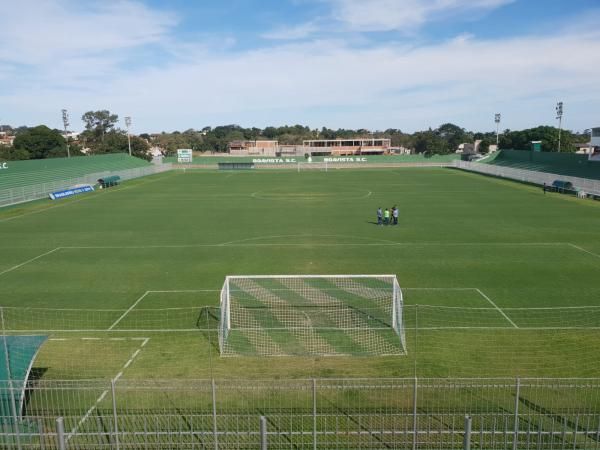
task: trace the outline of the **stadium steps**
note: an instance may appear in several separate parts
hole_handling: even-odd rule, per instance
[[[124,154],[108,154],[95,156],[81,156],[69,158],[57,158],[38,160],[8,161],[8,169],[0,171],[0,190],[15,188],[56,181],[67,180],[84,176],[88,174],[110,171],[118,171],[149,166],[150,162]]]
[[[600,180],[600,162],[589,162],[586,155],[567,153],[559,154],[537,153],[528,151],[508,150],[501,150],[498,156],[492,160],[482,162],[482,164],[487,164],[525,170],[569,176],[590,179]]]

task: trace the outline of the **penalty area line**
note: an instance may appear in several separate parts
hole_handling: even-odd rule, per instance
[[[486,295],[478,288],[476,288],[476,291],[492,305],[513,327],[518,329],[519,327],[506,315],[504,311],[500,308]]]
[[[600,258],[600,254],[594,253],[583,248],[577,245],[570,243],[568,245],[578,250],[586,253],[597,258]]]
[[[45,253],[44,253],[30,259],[3,271],[0,274],[1,275],[11,272],[23,266],[41,258],[57,251],[61,249],[61,247],[57,247]]]
[[[107,331],[111,331],[122,319],[126,317],[128,313],[132,311],[150,292],[151,291],[147,291],[133,303],[128,310],[125,311],[107,330]]]

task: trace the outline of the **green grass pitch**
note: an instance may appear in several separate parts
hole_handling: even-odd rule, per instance
[[[43,346],[34,366],[40,379],[108,379],[120,374],[123,379],[294,378],[326,377],[512,377],[516,376],[593,377],[600,375],[600,217],[600,203],[543,193],[542,189],[449,169],[407,168],[384,170],[332,170],[328,172],[260,171],[237,172],[177,171],[127,182],[115,188],[57,202],[43,201],[0,210],[0,296],[7,333],[47,333],[51,339]],[[280,357],[219,357],[217,337],[219,291],[227,274],[396,274],[404,295],[404,320],[407,354],[390,356]],[[397,227],[376,226],[376,208],[398,206],[401,221]]]

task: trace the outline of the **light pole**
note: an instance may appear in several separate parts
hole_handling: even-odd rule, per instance
[[[559,123],[559,127],[558,146],[558,152],[561,152],[561,132],[562,126],[563,106],[563,102],[561,101],[557,103],[556,108],[556,119],[558,119]]]
[[[501,121],[501,115],[500,113],[496,113],[495,115],[496,131],[496,150],[498,150],[499,140],[499,125]]]
[[[127,116],[125,118],[125,122],[127,130],[128,144],[129,153],[130,157],[132,155],[131,146],[130,135],[131,117]]]
[[[67,144],[67,154],[69,159],[70,157],[70,148],[68,138],[68,131],[67,131],[69,124],[69,118],[68,113],[66,109],[62,109],[62,119],[64,127],[66,144]]]

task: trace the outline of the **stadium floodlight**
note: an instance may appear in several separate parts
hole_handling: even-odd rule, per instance
[[[222,289],[220,301],[219,346],[221,356],[266,356],[407,355],[402,317],[403,309],[402,293],[395,275],[263,275],[259,276],[227,276]]]
[[[559,122],[559,126],[558,147],[558,152],[561,152],[561,132],[562,126],[563,106],[563,102],[559,101],[556,106],[556,118]]]
[[[62,118],[64,129],[64,134],[67,145],[67,155],[69,159],[70,157],[70,149],[68,137],[69,118],[68,112],[66,109],[62,109]]]
[[[501,121],[501,115],[500,113],[496,113],[495,115],[496,131],[496,149],[498,149],[499,141],[499,125]]]
[[[131,117],[127,116],[125,118],[125,122],[127,130],[128,144],[129,155],[131,156],[132,154],[131,148],[130,133],[131,121]]]

